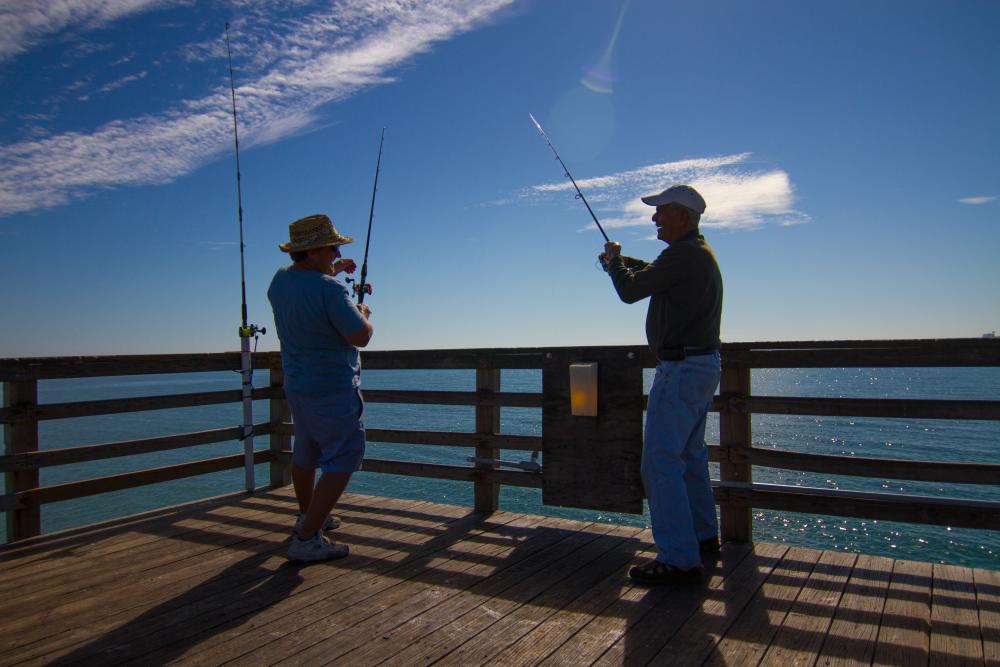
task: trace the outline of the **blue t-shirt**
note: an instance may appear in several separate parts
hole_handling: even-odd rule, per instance
[[[276,272],[268,291],[281,348],[285,390],[295,394],[305,396],[320,396],[352,391],[360,385],[360,355],[358,349],[344,339],[343,334],[352,334],[363,327],[366,321],[353,302],[347,288],[331,276],[310,270],[293,270],[289,267],[283,267]]]

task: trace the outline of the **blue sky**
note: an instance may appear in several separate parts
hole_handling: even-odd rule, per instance
[[[376,334],[371,349],[642,343],[645,306],[621,304],[594,261],[603,241],[527,115],[539,119],[608,231],[633,256],[652,259],[662,248],[639,196],[681,181],[696,185],[709,201],[702,230],[717,251],[726,284],[723,336],[726,341],[977,336],[1000,327],[996,258],[1000,252],[1000,46],[1000,2],[716,2],[511,0],[194,2],[162,0],[4,2],[0,18],[0,242],[1,357],[237,350],[240,298],[235,175],[224,23],[230,21],[240,130],[249,320],[272,329],[265,288],[287,256],[277,249],[292,219],[326,211],[341,231],[364,240],[380,128],[387,127],[369,263]],[[273,330],[260,340],[260,349],[278,349]],[[344,252],[361,260],[361,242]]]

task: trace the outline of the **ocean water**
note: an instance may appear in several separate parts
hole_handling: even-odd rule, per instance
[[[837,455],[949,461],[1000,462],[1000,422],[965,420],[956,421],[765,415],[755,415],[752,422],[754,446]],[[754,515],[754,539],[825,549],[854,551],[908,559],[1000,569],[1000,532],[773,511],[757,511]],[[952,369],[851,369],[765,369],[753,371],[753,391],[756,395],[920,399],[995,399],[1000,393],[1000,368]],[[53,449],[236,426],[242,418],[241,406],[234,404],[46,421],[39,425],[41,448]],[[49,532],[243,489],[243,470],[239,469],[42,506],[42,530]],[[234,389],[240,385],[236,372],[211,373],[53,380],[39,382],[39,402],[50,403]],[[919,495],[1000,500],[1000,485],[958,485],[820,474],[754,467],[754,481],[793,485]],[[183,449],[41,469],[41,484],[47,485],[243,452],[241,443],[233,441]],[[466,432],[474,429],[473,407],[367,403],[365,411],[368,428],[400,428]],[[349,491],[472,506],[473,495],[470,483],[361,472],[352,477]],[[474,391],[474,370],[364,371],[362,388]],[[649,514],[639,515],[595,512],[542,505],[541,490],[501,486],[502,510],[648,527]],[[369,442],[367,453],[369,457],[465,465],[471,449]],[[539,435],[541,430],[541,409],[502,408],[501,433]],[[506,370],[502,372],[502,390],[541,392],[540,370]],[[706,441],[718,444],[718,417],[710,413]],[[266,400],[254,403],[256,421],[263,421],[268,412]],[[256,466],[257,484],[268,482],[267,464]],[[503,451],[503,459],[526,460],[528,452]],[[254,386],[267,386],[267,371],[255,373]],[[258,437],[256,448],[267,447],[267,437]],[[647,391],[653,376],[649,369],[645,377]],[[717,465],[713,464],[712,477],[718,478]]]

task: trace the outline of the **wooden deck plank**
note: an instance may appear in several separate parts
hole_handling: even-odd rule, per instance
[[[975,590],[971,570],[951,565],[933,564],[933,586],[931,604],[930,660],[933,665],[982,665],[983,652]]]
[[[225,507],[242,507],[254,500],[254,496],[241,493],[226,495],[167,508],[163,508],[135,515],[117,518],[94,524],[41,535],[17,542],[0,545],[0,563],[6,572],[30,563],[44,563],[49,565],[59,556],[79,556],[120,548],[122,543],[134,539],[137,534],[153,540],[169,536],[169,531],[157,527],[183,513],[193,515]]]
[[[760,664],[779,666],[813,664],[822,645],[852,568],[857,558],[857,554],[827,551],[823,554],[772,641]]]
[[[380,595],[348,600],[346,608],[323,610],[319,618],[299,633],[284,636],[250,655],[242,656],[239,663],[246,665],[279,664],[283,662],[297,664],[320,664],[326,661],[331,652],[351,650],[425,611],[480,578],[484,572],[503,566],[505,559],[518,550],[527,553],[546,540],[547,531],[537,530],[543,526],[558,526],[561,521],[534,517],[517,516],[509,525],[514,528],[509,534],[511,539],[476,543],[470,540],[460,540],[445,554],[416,563],[401,575],[384,578],[372,583],[379,588]],[[493,529],[502,535],[504,526],[498,526]],[[463,554],[462,558],[449,558],[453,554]]]
[[[758,592],[721,639],[714,653],[704,663],[711,666],[732,665],[754,665],[758,663],[766,651],[772,639],[782,624],[786,615],[806,582],[822,553],[817,550],[793,547],[789,549]]]
[[[541,567],[556,562],[557,567],[566,567],[566,557],[559,556],[555,549],[549,549],[486,578],[481,582],[388,632],[381,635],[381,639],[340,656],[337,661],[346,664],[378,664],[387,660],[398,664],[404,660],[398,654],[420,641],[426,644],[431,641],[435,647],[440,646],[443,635],[452,637],[456,646],[459,642],[458,635],[438,631],[452,624],[459,625],[471,632],[472,625],[464,615],[484,605],[490,605],[488,623],[492,623],[492,616],[498,613],[491,599],[501,597],[504,601],[523,594],[520,590],[531,584],[531,580]],[[639,531],[633,528],[630,537]],[[434,640],[428,637],[433,634]]]
[[[894,665],[927,665],[929,656],[932,567],[931,563],[898,560],[893,563],[892,576],[879,627],[875,653],[872,664],[878,667]]]
[[[153,544],[181,536],[194,530],[186,521],[203,519],[222,524],[254,512],[267,512],[278,514],[276,506],[289,504],[290,509],[294,504],[294,497],[288,492],[278,490],[263,493],[257,496],[238,495],[229,502],[181,505],[168,512],[163,511],[152,513],[140,521],[125,517],[121,526],[117,526],[111,521],[92,531],[65,531],[53,534],[53,543],[46,553],[46,535],[31,539],[24,549],[20,543],[0,546],[0,551],[8,557],[5,562],[32,569],[23,571],[25,577],[32,571],[58,571],[84,563],[88,558],[110,556],[148,547]]]
[[[160,627],[160,618],[190,613],[204,605],[216,604],[225,599],[227,590],[255,585],[263,575],[261,570],[255,566],[260,562],[260,555],[233,550],[238,560],[230,567],[218,569],[214,577],[207,573],[201,574],[201,580],[206,581],[206,585],[198,586],[189,580],[190,586],[176,586],[162,591],[160,598],[141,587],[124,588],[122,607],[132,607],[109,616],[95,613],[91,616],[82,616],[67,629],[56,626],[58,634],[25,647],[19,653],[25,651],[43,652],[47,650],[61,654],[92,642],[96,636],[106,635],[127,645],[129,632],[142,641],[148,641],[146,630]],[[275,563],[285,563],[280,556],[281,545],[287,537],[287,527],[273,535],[277,553],[273,553]],[[347,517],[349,523],[357,519]]]
[[[756,546],[748,553],[743,549],[736,549],[737,554],[745,554],[734,567],[722,567],[710,578],[707,586],[679,586],[650,588],[646,595],[652,595],[663,591],[653,608],[604,652],[595,663],[601,665],[621,665],[646,664],[654,660],[660,650],[690,618],[700,615],[700,611],[718,595],[728,581],[740,579],[763,568],[769,570],[775,566],[787,550],[785,545],[762,544]]]
[[[713,654],[718,643],[773,572],[779,562],[763,560],[754,568],[741,568],[728,576],[671,638],[667,640],[653,658],[654,663],[673,661],[679,664],[701,664]]]
[[[979,614],[979,621],[983,640],[984,662],[988,665],[1000,665],[1000,571],[977,568],[973,571]]]
[[[480,519],[459,507],[441,513],[439,506],[417,503],[400,510],[411,516],[358,524],[352,521],[336,532],[337,539],[351,543],[352,558],[315,567],[304,567],[288,563],[284,557],[285,543],[259,567],[266,573],[264,579],[255,586],[231,588],[222,594],[202,598],[182,608],[173,608],[140,625],[158,627],[155,642],[145,644],[142,635],[133,636],[125,650],[132,660],[128,664],[159,664],[178,659],[188,664],[220,664],[228,651],[239,655],[254,648],[262,639],[258,632],[262,626],[280,633],[281,624],[290,618],[298,619],[313,605],[327,601],[338,592],[362,586],[380,571],[388,571],[417,557],[415,553],[439,550],[454,542],[457,535],[466,535]],[[417,525],[405,527],[399,524],[404,520]],[[420,518],[428,506],[430,513]],[[397,528],[389,530],[386,523]]]
[[[399,627],[401,622],[416,620],[427,614],[431,623],[440,627],[442,623],[433,621],[437,612],[449,615],[454,609],[449,605],[441,606],[441,602],[448,603],[465,591],[456,591],[430,606],[418,599],[416,608],[412,602],[384,610],[379,616],[368,619],[362,624],[350,630],[344,642],[329,640],[304,657],[310,662],[318,664],[372,664],[386,658],[397,662],[399,658],[394,655],[400,647],[391,646],[391,632]],[[520,582],[535,582],[553,562],[583,557],[593,551],[601,536],[614,527],[604,524],[590,524],[547,547],[535,557],[524,562],[525,568]],[[481,574],[482,578],[470,588],[475,588],[485,584],[491,577],[507,569],[505,563],[503,569],[483,570]],[[375,651],[358,650],[365,648],[364,637],[373,631],[384,639],[375,646],[368,646]],[[491,597],[482,604],[492,604],[497,598]],[[349,658],[343,654],[350,652],[356,654]],[[409,645],[427,645],[419,641]],[[491,621],[498,611],[490,614]],[[508,561],[513,560],[512,556],[505,556]],[[481,608],[477,604],[473,609]]]
[[[817,666],[853,666],[870,665],[874,654],[877,634],[891,576],[893,561],[889,558],[861,554],[857,559],[818,658]]]
[[[59,534],[0,549],[0,664],[334,664],[338,665],[491,664],[757,664],[1000,664],[1000,572],[788,547],[783,545],[725,545],[706,586],[635,587],[626,578],[627,563],[654,550],[649,530],[499,512],[485,519],[461,507],[347,494],[337,511],[345,521],[335,535],[353,548],[349,559],[304,567],[290,564],[283,558],[295,505],[290,488],[251,496],[237,496]]]
[[[453,650],[436,663],[443,665],[487,664],[498,653],[536,627],[603,579],[618,574],[634,556],[635,544],[630,538],[640,531],[634,528],[618,527],[611,532],[621,540],[602,540],[605,546],[604,551],[594,550],[599,555],[595,558],[582,557],[573,562],[568,559],[553,564],[551,577],[540,574],[533,578],[531,589],[523,596],[529,600],[517,607],[522,598],[512,597],[515,607],[505,614],[504,606],[495,601],[484,611],[504,615]]]
[[[631,631],[634,626],[660,603],[682,589],[667,586],[650,588],[631,585],[621,588],[620,597],[580,629],[556,650],[542,660],[539,664],[564,665],[589,664],[600,658],[612,644]],[[724,546],[718,560],[714,562],[708,572],[710,583],[717,582],[747,557],[748,549],[731,544]],[[646,539],[652,543],[651,535],[647,535]]]
[[[311,625],[301,631],[309,634],[300,647],[306,649],[332,635],[328,633],[313,631],[314,627],[335,625],[344,631],[381,613],[388,608],[424,593],[423,601],[434,594],[435,582],[442,582],[442,587],[451,584],[449,591],[461,588],[455,582],[467,580],[498,566],[504,555],[512,549],[519,550],[520,557],[526,557],[538,550],[542,550],[572,532],[564,527],[543,526],[540,517],[530,520],[526,517],[512,515],[516,520],[501,526],[489,524],[480,535],[480,539],[490,541],[490,549],[481,553],[483,557],[470,561],[467,557],[461,567],[447,563],[446,554],[471,549],[460,542],[455,547],[449,547],[435,559],[426,558],[412,563],[397,572],[393,571],[372,580],[361,593],[343,599],[345,613],[334,614],[332,609],[318,615],[310,614]],[[292,637],[286,633],[285,640],[292,641]],[[375,639],[378,635],[372,634],[367,639]],[[240,661],[253,660],[253,655]],[[379,598],[371,598],[371,594],[378,594]],[[277,653],[275,661],[283,657]],[[384,614],[378,619],[386,619]]]
[[[492,666],[537,664],[549,656],[578,631],[603,613],[605,609],[621,597],[623,592],[631,587],[626,568],[622,567],[619,572],[607,577],[564,608],[558,614],[554,614],[491,659]],[[637,552],[630,560],[638,562],[655,557],[656,549],[647,530],[637,536]]]
[[[218,505],[193,513],[188,512],[158,515],[143,522],[131,522],[115,530],[111,525],[96,533],[91,542],[87,542],[89,533],[84,533],[71,540],[57,538],[50,550],[46,551],[43,544],[34,539],[31,547],[22,549],[18,544],[0,546],[1,562],[4,569],[12,574],[17,571],[18,579],[0,579],[0,596],[18,590],[22,584],[34,580],[47,582],[52,575],[63,575],[75,570],[79,572],[87,571],[92,560],[100,558],[109,559],[136,551],[153,548],[167,540],[199,529],[201,522],[207,521],[221,524],[257,512],[274,512],[273,505],[262,506],[260,502],[242,502],[232,505]]]
[[[278,596],[290,585],[287,577],[278,576],[286,562],[283,556],[287,531],[283,530],[273,536],[273,546],[258,553],[234,552],[236,559],[233,565],[204,572],[199,579],[200,586],[189,580],[190,587],[164,590],[159,597],[149,591],[133,587],[123,606],[130,600],[134,605],[122,612],[95,618],[82,617],[78,625],[70,629],[62,628],[57,636],[44,639],[26,647],[26,651],[52,656],[73,652],[81,657],[87,648],[93,653],[105,651],[104,644],[114,644],[115,652],[127,654],[130,647],[142,647],[135,650],[150,650],[170,636],[173,624],[198,617],[201,623],[207,622],[198,615],[214,614],[225,616],[255,597],[246,595],[251,588],[257,597],[265,591]],[[343,512],[348,527],[357,533],[379,539],[385,531],[384,525],[368,526],[363,515]],[[377,510],[368,510],[368,516],[379,516],[378,512],[407,511],[382,507]],[[408,508],[420,503],[394,501],[386,505]],[[416,518],[408,517],[407,522],[416,522]],[[7,659],[9,654],[2,654],[0,658]],[[308,580],[297,587],[304,587]]]
[[[277,527],[271,520],[276,514],[263,510],[245,511],[241,514],[224,516],[221,522],[210,516],[180,519],[177,524],[184,527],[183,539],[165,539],[146,541],[138,546],[107,554],[85,556],[58,569],[27,573],[20,586],[0,593],[0,616],[16,608],[20,615],[26,615],[40,609],[47,609],[70,596],[85,596],[119,587],[137,585],[153,578],[158,572],[175,571],[200,560],[212,558],[246,541],[273,531]]]
[[[350,544],[353,553],[347,560],[310,567],[293,566],[282,562],[276,566],[303,580],[288,596],[257,590],[248,595],[241,595],[224,608],[227,617],[220,618],[209,609],[198,615],[177,620],[162,633],[167,638],[163,646],[138,658],[137,664],[159,664],[174,659],[190,664],[218,664],[232,657],[238,656],[283,635],[288,626],[297,627],[295,623],[305,623],[311,607],[345,591],[365,586],[381,573],[387,572],[432,553],[448,548],[460,536],[474,530],[480,519],[461,508],[444,508],[436,505],[418,504],[407,520],[424,526],[407,528],[397,525],[392,531],[381,525],[369,525],[347,530],[338,529],[337,538]]]
[[[205,523],[195,531],[186,532],[175,540],[177,549],[163,548],[168,554],[165,563],[153,558],[154,567],[140,578],[129,578],[130,569],[120,579],[96,588],[87,595],[76,595],[60,599],[43,598],[37,605],[26,604],[17,620],[4,624],[9,636],[0,641],[0,656],[4,652],[50,636],[60,634],[67,629],[127,610],[146,601],[131,595],[120,595],[120,589],[141,590],[148,595],[146,600],[173,596],[177,588],[189,585],[188,578],[196,580],[212,567],[223,567],[247,552],[287,537],[287,524],[282,525],[283,530],[275,531],[273,523],[270,530],[245,528],[236,532],[227,524],[218,526],[218,538],[211,524]],[[214,548],[204,552],[204,542],[212,542],[222,538],[227,548]],[[140,553],[134,560],[141,565],[143,561]],[[98,571],[99,565],[92,563],[90,568]],[[131,567],[136,564],[126,558]]]

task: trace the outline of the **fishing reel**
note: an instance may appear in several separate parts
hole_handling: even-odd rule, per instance
[[[250,324],[250,325],[238,327],[238,334],[240,338],[248,338],[266,334],[266,328],[258,326],[254,324]]]
[[[366,282],[363,287],[355,279],[349,278],[345,278],[345,282],[351,284],[351,290],[356,297],[360,296],[363,288],[364,293],[368,295],[372,295],[372,283]]]

